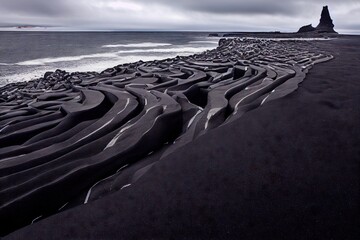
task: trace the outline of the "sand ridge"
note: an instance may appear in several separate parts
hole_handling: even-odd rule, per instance
[[[167,156],[211,130],[223,125],[230,124],[248,112],[272,101],[283,97],[296,90],[314,64],[331,60],[334,56],[316,47],[315,41],[299,41],[295,40],[279,41],[260,39],[233,38],[220,40],[218,48],[191,56],[147,62],[139,62],[121,65],[108,69],[101,73],[68,73],[60,70],[53,73],[47,73],[43,78],[24,83],[14,83],[0,88],[0,158],[0,210],[1,222],[5,222],[2,235],[41,218],[55,213],[66,204],[79,197],[79,193],[86,192],[87,196],[75,205],[97,199],[92,190],[96,184],[109,178],[114,181],[117,172],[125,166],[139,162],[153,154],[158,156],[134,172],[130,181],[113,190],[118,190],[135,182],[157,161]]]

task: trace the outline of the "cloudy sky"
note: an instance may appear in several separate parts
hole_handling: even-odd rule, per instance
[[[0,27],[8,27],[22,25],[31,25],[46,26],[50,29],[57,30],[185,30],[218,31],[296,31],[300,26],[311,23],[315,26],[318,24],[321,10],[323,5],[329,5],[330,12],[335,24],[335,29],[342,33],[360,33],[360,0],[288,0],[284,1],[276,0],[53,0],[0,0]]]

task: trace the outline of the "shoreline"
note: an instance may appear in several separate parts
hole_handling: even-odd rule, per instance
[[[234,36],[224,37],[215,37],[219,39],[223,38],[239,38],[252,39],[252,38],[259,39],[275,40],[279,38],[280,39],[285,41],[288,40],[317,41],[320,40],[329,40],[333,39],[321,34],[314,34],[306,36],[301,35],[294,33],[282,33],[278,34],[263,32],[237,32]],[[11,82],[6,83],[0,86],[2,88],[9,84],[23,83],[37,80],[43,77],[43,74],[42,76],[19,81]],[[86,74],[87,73],[99,73],[106,71],[107,69],[103,69],[102,71],[73,71],[76,69],[68,71],[67,70],[68,74],[82,73]],[[338,38],[348,37],[351,36],[356,37],[356,35],[350,35],[334,34],[333,37]],[[184,57],[199,54],[201,52],[189,55],[181,55],[181,57]],[[129,64],[134,63],[130,61],[122,64]],[[61,67],[56,70],[65,71]],[[102,54],[106,54],[104,53],[94,53],[93,55]],[[155,60],[146,60],[145,62],[153,61]],[[28,73],[24,73],[21,75],[28,75]],[[236,36],[236,34],[240,34],[239,37]],[[156,61],[160,61],[163,59],[158,59]],[[204,31],[205,34],[209,32]],[[47,72],[45,71],[42,73],[44,74]],[[34,59],[37,60],[43,60],[41,59]],[[142,62],[142,59],[138,60]],[[114,66],[112,66],[108,68],[109,69]],[[136,31],[132,33],[137,33]],[[162,31],[158,33],[163,33]],[[224,32],[225,36],[227,34]],[[209,50],[214,50],[213,48]],[[77,57],[76,55],[72,57]],[[32,61],[31,59],[27,61]],[[142,33],[141,31],[138,33]],[[183,31],[178,31],[181,32]],[[152,32],[155,33],[157,32]],[[60,58],[62,57],[57,57]],[[176,57],[171,57],[174,58]],[[43,58],[46,59],[48,58]]]
[[[120,64],[140,61],[159,60],[172,57],[189,55],[211,49],[217,46],[218,41],[213,39],[208,42],[201,42],[198,40],[207,40],[207,34],[195,33],[113,33],[106,34],[98,33],[66,33],[60,34],[54,33],[44,33],[26,34],[21,38],[21,34],[9,33],[0,35],[5,38],[0,47],[5,49],[9,46],[8,50],[3,52],[0,62],[0,69],[2,73],[0,77],[0,85],[5,85],[9,82],[26,81],[41,77],[47,72],[59,69],[71,72],[102,71]],[[142,46],[141,43],[163,43],[166,42],[164,46]],[[64,43],[60,45],[57,45],[56,39]],[[27,51],[27,44],[31,51]],[[27,38],[29,44],[25,43]],[[136,44],[128,45],[132,42]],[[80,39],[75,42],[74,39]]]
[[[286,41],[287,40],[316,41],[321,40],[328,40],[340,38],[355,38],[359,35],[335,34],[319,34],[287,33],[277,33],[275,34],[271,32],[239,32],[229,33],[224,32],[221,34],[227,35],[227,33],[230,37],[221,37],[223,36],[215,37],[219,39],[224,38],[238,38],[253,39],[251,38],[259,39],[276,40],[278,39]],[[12,82],[5,83],[0,85],[0,88],[2,88],[9,84],[29,82],[36,80],[40,78],[48,71],[44,70],[41,75],[39,70],[36,70],[37,77],[31,78],[24,80],[24,77],[19,77],[28,75],[31,73],[22,73],[16,78],[23,79]],[[70,74],[75,73],[100,73],[107,70],[103,68],[97,71],[77,71],[73,68],[69,67],[72,69],[70,71],[66,71]],[[100,55],[106,53],[95,53],[89,55]],[[134,63],[130,61],[122,64],[129,64]],[[143,33],[140,31],[135,31],[132,33]],[[35,59],[33,60],[42,60],[47,58]],[[59,68],[56,69],[62,71],[65,69]],[[145,62],[152,61],[154,60],[145,60]],[[159,61],[164,58],[158,58]],[[14,74],[12,76],[16,76],[19,74]],[[204,31],[205,34],[210,32]],[[185,57],[188,55],[180,55]],[[177,32],[184,32],[182,31],[174,31]],[[212,36],[207,38],[212,39]],[[123,62],[123,59],[118,61]],[[164,33],[165,31],[158,33]],[[108,33],[114,33],[113,31]],[[77,57],[76,55],[71,57]],[[143,61],[140,58],[139,61]],[[55,72],[55,66],[53,70]],[[27,61],[32,61],[31,59]],[[232,36],[229,35],[235,34]],[[13,63],[12,65],[17,64]],[[112,68],[113,66],[108,67]]]
[[[181,166],[180,162],[178,162],[180,159],[179,159],[179,151],[190,158],[188,154],[193,154],[193,156],[197,156],[196,149],[200,149],[200,151],[206,151],[201,144],[202,141],[210,141],[210,146],[215,146],[220,143],[216,141],[217,137],[214,137],[223,134],[220,132],[226,130],[231,135],[231,127],[234,127],[236,129],[239,127],[235,127],[237,122],[250,121],[245,119],[252,119],[256,121],[259,121],[257,117],[250,118],[250,116],[257,113],[253,113],[254,111],[258,113],[264,111],[263,109],[266,109],[266,105],[270,104],[270,106],[280,104],[288,104],[285,99],[279,100],[279,101],[272,101],[265,104],[265,107],[262,106],[264,102],[287,96],[284,98],[288,99],[297,94],[293,92],[298,88],[298,85],[303,79],[305,76],[301,68],[297,70],[289,71],[289,69],[286,69],[281,65],[276,64],[271,67],[276,69],[266,68],[266,74],[259,68],[257,69],[258,66],[252,65],[246,61],[256,59],[256,54],[261,53],[261,51],[252,53],[253,55],[246,55],[247,52],[245,51],[242,52],[245,55],[241,58],[246,59],[246,58],[251,58],[240,63],[238,65],[232,65],[233,70],[229,72],[229,63],[225,61],[223,62],[221,61],[221,53],[229,54],[227,55],[227,60],[232,58],[231,54],[237,51],[226,53],[227,49],[233,47],[236,50],[237,49],[237,44],[244,44],[246,50],[247,44],[254,44],[255,43],[260,45],[265,44],[264,47],[265,51],[273,48],[274,52],[269,53],[268,57],[271,57],[268,60],[261,58],[259,63],[264,69],[265,65],[261,65],[261,61],[267,61],[271,63],[273,57],[276,56],[275,52],[280,50],[280,46],[274,47],[275,43],[270,41],[268,42],[265,41],[262,43],[261,40],[255,41],[247,40],[248,42],[236,42],[237,40],[223,40],[223,45],[220,44],[220,47],[222,47],[222,50],[218,52],[215,51],[209,51],[202,54],[198,54],[199,58],[202,59],[203,63],[199,62],[196,56],[174,58],[185,63],[184,70],[177,73],[177,77],[181,78],[177,85],[174,85],[174,82],[172,82],[168,79],[160,84],[156,84],[161,86],[151,86],[151,84],[154,84],[154,79],[145,83],[140,83],[133,85],[133,88],[125,87],[127,83],[126,82],[131,82],[131,77],[140,77],[142,75],[132,76],[133,73],[130,72],[126,73],[126,70],[122,74],[125,75],[129,75],[130,78],[119,79],[119,82],[114,85],[114,81],[113,82],[105,80],[107,78],[114,78],[116,75],[115,70],[118,71],[122,68],[118,66],[119,69],[107,69],[102,74],[106,74],[102,77],[105,84],[101,85],[97,89],[109,96],[116,96],[117,99],[123,98],[124,102],[126,99],[114,92],[115,89],[109,90],[106,85],[108,83],[118,88],[125,87],[126,90],[130,91],[131,94],[127,96],[127,99],[130,95],[135,95],[138,99],[148,99],[145,102],[150,103],[150,105],[146,107],[147,104],[142,104],[144,107],[144,109],[148,109],[150,113],[151,107],[160,106],[155,104],[154,103],[151,96],[146,96],[147,93],[140,90],[142,86],[154,90],[168,89],[170,87],[171,91],[183,91],[189,89],[182,94],[185,94],[185,99],[181,94],[177,93],[178,94],[176,98],[171,99],[160,94],[155,94],[159,98],[163,99],[161,101],[165,101],[161,103],[171,107],[168,110],[168,113],[169,118],[166,118],[168,122],[172,119],[175,119],[182,115],[177,115],[182,112],[183,115],[183,120],[186,123],[185,126],[196,126],[186,135],[183,134],[183,140],[180,141],[180,146],[176,146],[175,149],[167,148],[168,153],[161,155],[164,156],[164,160],[161,159],[149,164],[142,165],[140,169],[134,173],[131,174],[139,173],[138,171],[141,170],[142,174],[139,175],[144,177],[139,180],[141,182],[135,181],[134,183],[144,187],[143,191],[151,191],[153,189],[151,182],[154,180],[154,172],[158,174],[170,174],[174,169],[170,164],[171,161],[168,160],[172,157],[179,160],[172,160],[177,162],[179,169],[186,167],[186,166]],[[226,86],[227,84],[233,84],[232,91],[235,91],[229,99],[229,104],[233,112],[237,113],[235,115],[240,112],[242,117],[244,114],[245,120],[243,120],[243,117],[239,118],[235,118],[233,122],[221,127],[221,129],[217,128],[218,126],[222,125],[223,120],[224,121],[224,116],[229,116],[226,109],[228,108],[223,103],[221,97],[225,93],[225,91],[230,90],[228,88],[221,89],[221,84],[223,81],[227,83],[223,85]],[[69,81],[76,86],[78,84],[83,88],[96,89],[95,85],[97,84],[98,81],[93,81],[94,76],[82,76],[85,80],[80,81],[75,79]],[[22,164],[15,165],[9,167],[5,164],[5,169],[3,165],[1,173],[3,174],[4,180],[7,180],[6,177],[8,173],[6,172],[9,171],[13,173],[24,171],[26,168]],[[26,232],[26,229],[37,229],[36,226],[41,226],[41,224],[46,224],[49,223],[50,225],[53,218],[55,222],[58,217],[61,218],[61,216],[67,216],[68,212],[61,213],[45,220],[39,223],[39,225],[35,224],[34,227],[32,226],[25,228],[25,230],[22,230]],[[303,49],[307,47],[313,49],[311,44],[307,45],[303,43],[296,42],[292,46],[291,44],[281,46],[286,46],[288,53],[291,49],[295,49],[294,53],[299,53],[300,50],[296,50],[297,48],[301,49],[302,46]],[[67,73],[59,72],[56,73],[57,75],[49,74],[46,80],[51,82],[53,77],[54,82],[59,82],[59,79],[64,79],[65,82],[69,76],[66,76]],[[213,72],[209,71],[209,67],[215,69],[214,72],[219,71],[219,72],[210,74],[213,74],[212,79],[209,81],[209,79],[206,80],[212,84],[206,84],[201,85],[201,82],[205,80],[205,76],[201,75],[201,71]],[[319,58],[320,60],[325,59],[329,60],[325,56],[328,56],[322,52],[331,51],[331,48],[325,48],[316,53],[312,56],[314,59],[309,62],[309,67],[312,64],[312,61],[316,62],[318,56],[323,56]],[[143,67],[142,71],[144,71],[146,68],[153,67],[154,68],[161,66],[162,64],[166,65],[166,61],[170,61],[170,64],[173,64],[171,61],[175,61],[170,59],[148,63],[150,65]],[[233,162],[236,158],[237,155],[229,156],[226,154],[225,146],[222,147],[220,151],[224,154],[226,160],[232,162],[232,164],[236,164]],[[95,206],[100,205],[104,202],[108,201],[106,199],[113,199],[115,196],[120,195],[120,192],[115,193],[115,195],[110,195],[102,200],[91,203]],[[96,102],[92,103],[93,109],[95,105],[100,107],[96,107],[96,111],[102,107],[109,108],[109,103],[99,102],[97,104]],[[252,91],[249,93],[244,95],[242,92],[236,92],[236,87],[243,90],[246,90],[246,86],[252,86]],[[211,89],[217,89],[217,91],[209,91],[207,94],[203,96],[204,92],[201,92],[201,88],[208,87],[208,86],[214,85]],[[126,194],[131,194],[133,193],[136,195],[136,192],[140,191],[139,189],[130,187],[124,190]],[[95,100],[96,93],[89,92],[84,95],[91,101]],[[81,209],[81,214],[89,214],[87,212],[89,208],[85,206],[68,211],[77,211],[77,209]],[[52,111],[57,108],[53,106],[56,106],[56,104],[52,106],[43,105],[43,106],[38,105],[36,107],[40,107],[44,109],[47,109]],[[233,80],[242,79],[244,82],[247,82],[248,85],[239,86],[239,82],[230,81],[231,77]],[[206,163],[206,157],[209,153],[204,153],[203,156],[199,158],[200,162],[199,164]],[[209,59],[214,59],[214,57],[210,58],[210,56],[218,56],[219,58],[218,62],[211,64],[209,63]],[[46,100],[54,96],[50,96],[48,93],[41,97],[41,94],[35,96]],[[329,45],[334,44],[334,43],[316,43],[316,48],[324,47],[324,45],[328,44]],[[193,178],[194,175],[192,175],[194,170],[196,171],[196,169],[202,169],[197,167],[190,168],[193,170],[189,172],[189,175],[186,176]],[[173,127],[178,126],[180,130],[182,127],[180,126],[185,124],[184,123],[172,122]],[[251,134],[256,134],[259,131],[252,127],[253,133],[250,131],[250,137],[252,138],[256,136]],[[191,88],[185,88],[192,86],[188,84],[189,79],[193,82],[194,86],[197,86],[193,90]],[[65,86],[57,90],[74,90],[74,88],[70,86],[70,89]],[[69,108],[64,110],[69,114],[76,109],[71,109],[72,107],[69,105]],[[152,139],[157,136],[157,137],[163,138],[166,134],[156,134],[152,136]],[[5,209],[5,214],[18,214],[12,211],[11,211],[11,207],[9,211]],[[251,124],[240,124],[240,129],[246,130],[244,129],[245,126],[251,126]],[[302,59],[304,64],[301,63],[302,66],[305,66],[306,69],[308,59]],[[167,170],[164,172],[159,171],[162,165],[166,166]],[[68,225],[71,224],[69,220],[69,224],[65,224],[61,228],[66,228],[69,227],[71,228],[75,226]],[[198,116],[197,113],[201,107],[203,111],[206,110],[203,114]],[[177,99],[177,102],[180,103],[182,111],[179,110],[176,102],[174,102],[174,99]],[[131,65],[138,67],[137,64],[143,64],[144,62],[129,64],[127,66],[131,67]],[[134,112],[136,108],[136,102],[131,99],[129,103],[134,104]],[[125,214],[124,216],[119,216],[119,218],[129,218],[131,214]],[[175,138],[172,136],[174,133],[170,133],[166,140]],[[265,112],[265,118],[271,118],[272,115]],[[272,96],[265,94],[271,92],[276,89],[275,93]],[[224,168],[224,175],[230,174],[229,176],[231,176],[232,171],[230,170],[227,174]],[[145,124],[145,122],[151,120],[152,118],[144,118],[144,123],[141,124]],[[182,78],[188,79],[178,86]],[[16,156],[16,151],[10,149],[12,153],[12,156]],[[208,129],[214,129],[214,131],[204,132],[201,131]],[[96,213],[100,213],[102,208],[96,208]],[[187,143],[191,142],[198,147],[197,148],[190,145]],[[34,161],[40,161],[36,160],[39,153],[34,155]],[[256,71],[254,73],[245,67],[249,67]],[[153,178],[153,180],[149,180],[150,182],[144,180],[145,178]],[[161,184],[161,179],[155,179],[157,181],[157,184]],[[192,66],[192,73],[189,73],[189,66]],[[330,103],[327,103],[325,105],[329,105],[331,107],[331,100],[327,99]],[[187,164],[194,164],[197,165],[197,163],[192,163],[187,160]],[[28,191],[29,189],[19,189],[19,191]],[[281,86],[285,86],[281,84],[290,83],[281,89]],[[104,125],[104,124],[108,123],[104,120],[100,122]],[[90,234],[93,230],[86,228]],[[278,112],[280,109],[273,107],[274,112],[277,109]],[[232,134],[231,139],[234,139],[236,135]],[[220,137],[223,141],[227,141],[226,138]],[[142,149],[144,152],[150,151],[148,149]],[[266,156],[267,154],[260,154],[260,157]],[[86,224],[86,219],[82,219],[82,222]],[[150,75],[147,78],[154,78],[155,75],[151,76]],[[14,234],[21,234],[22,231],[16,232]],[[72,98],[76,98],[78,95],[72,95]],[[270,142],[278,139],[268,139]],[[30,139],[30,142],[36,143],[36,141]],[[212,135],[213,137],[210,137],[209,140],[206,140],[206,138]],[[210,166],[202,165],[205,169]],[[263,81],[267,77],[270,78],[267,81]],[[142,204],[137,206],[146,207],[145,205]],[[286,127],[289,132],[292,128]],[[302,137],[303,140],[300,141],[306,141],[305,137]],[[42,188],[40,184],[38,190],[41,190]],[[159,108],[159,111],[166,111],[166,109],[162,110]],[[174,185],[181,188],[182,185]],[[236,183],[234,187],[240,187]],[[161,125],[158,125],[159,128],[157,130],[161,129]],[[213,148],[208,149],[211,153]],[[286,54],[285,52],[282,53],[284,57]],[[295,61],[293,64],[300,64]],[[246,74],[249,74],[246,81]],[[229,151],[236,151],[236,148]],[[26,179],[26,175],[23,176],[24,180]],[[168,176],[171,180],[174,177]],[[164,216],[161,219],[168,219]],[[66,96],[61,96],[61,98],[66,98]],[[111,137],[107,137],[107,139],[111,140]],[[186,149],[190,151],[186,154]],[[196,193],[200,195],[204,192]],[[222,201],[227,201],[225,197]],[[29,211],[26,209],[26,205],[24,209],[25,211]],[[162,139],[160,142],[167,141]],[[244,154],[237,153],[239,156]],[[207,98],[207,101],[204,100],[204,97]],[[187,103],[186,98],[190,100]],[[169,116],[178,116],[174,118]],[[166,73],[166,68],[164,68],[165,71],[163,73]],[[168,72],[165,77],[169,76]],[[195,175],[196,178],[201,176]],[[181,219],[177,218],[178,221],[181,221]],[[256,81],[262,80],[260,83]],[[42,83],[45,87],[46,83]],[[99,125],[97,129],[103,125]],[[37,140],[41,140],[42,138],[38,138]],[[159,146],[153,147],[157,149]],[[47,171],[51,171],[49,167]],[[308,85],[305,80],[305,85]],[[83,154],[83,151],[78,154]],[[317,173],[315,172],[312,173],[316,175]],[[280,184],[285,183],[280,181]],[[163,196],[164,199],[166,199],[166,196]],[[112,218],[112,221],[117,218]],[[81,231],[78,234],[82,235]],[[46,234],[41,237],[46,237]],[[277,61],[281,60],[279,57]],[[203,60],[208,59],[207,62]],[[337,55],[334,54],[336,59]],[[1,154],[5,154],[6,157],[6,152]],[[191,57],[195,57],[192,60]],[[311,70],[309,74],[312,74]],[[98,79],[100,76],[96,76]],[[288,81],[290,78],[292,81]],[[246,103],[242,105],[240,103]],[[19,160],[16,160],[21,162],[19,157]],[[66,161],[64,157],[63,161]],[[285,160],[286,158],[280,158]],[[121,198],[125,198],[121,195]],[[229,199],[235,199],[233,197]],[[142,216],[137,214],[136,216]],[[201,220],[201,218],[195,218]],[[123,222],[126,225],[126,221]],[[125,234],[131,234],[129,232]],[[290,113],[293,114],[289,109]],[[234,66],[239,66],[235,68]],[[161,74],[161,72],[156,74]],[[268,86],[273,86],[270,88]],[[305,100],[307,99],[305,95]],[[306,117],[304,121],[306,122]],[[166,133],[161,130],[161,132]],[[9,148],[7,152],[9,153]],[[215,179],[210,180],[210,182]],[[207,212],[207,214],[212,214]],[[50,234],[51,230],[48,232]],[[88,234],[85,232],[83,234]],[[37,84],[37,87],[40,83]],[[38,90],[41,90],[41,87]],[[251,146],[252,149],[254,146]],[[153,165],[156,162],[157,164]],[[194,189],[196,186],[193,186]],[[204,136],[202,136],[206,132]]]

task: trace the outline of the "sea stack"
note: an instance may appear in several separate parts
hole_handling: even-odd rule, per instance
[[[336,33],[334,29],[334,26],[333,21],[330,16],[329,9],[328,11],[328,6],[324,6],[321,15],[321,17],[319,25],[316,27],[316,31],[320,33]]]
[[[334,26],[333,21],[330,16],[329,9],[328,11],[328,6],[324,6],[321,15],[320,22],[316,28],[314,28],[311,24],[301,27],[298,31],[298,33],[307,33],[311,32],[318,33],[338,33],[334,30]]]

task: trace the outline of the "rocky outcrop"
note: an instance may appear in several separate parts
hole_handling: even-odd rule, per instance
[[[298,30],[298,33],[301,33],[312,32],[316,30],[317,29],[313,27],[312,24],[308,24],[310,25],[306,25],[302,27]]]
[[[333,21],[330,16],[329,9],[328,11],[328,6],[324,6],[322,11],[321,16],[320,22],[316,28],[316,31],[320,33],[336,33],[334,29],[334,26]]]
[[[306,25],[300,28],[297,33],[337,33],[334,29],[334,27],[333,20],[331,19],[329,11],[328,6],[324,6],[322,11],[321,16],[320,22],[315,29],[312,25],[313,24]]]

